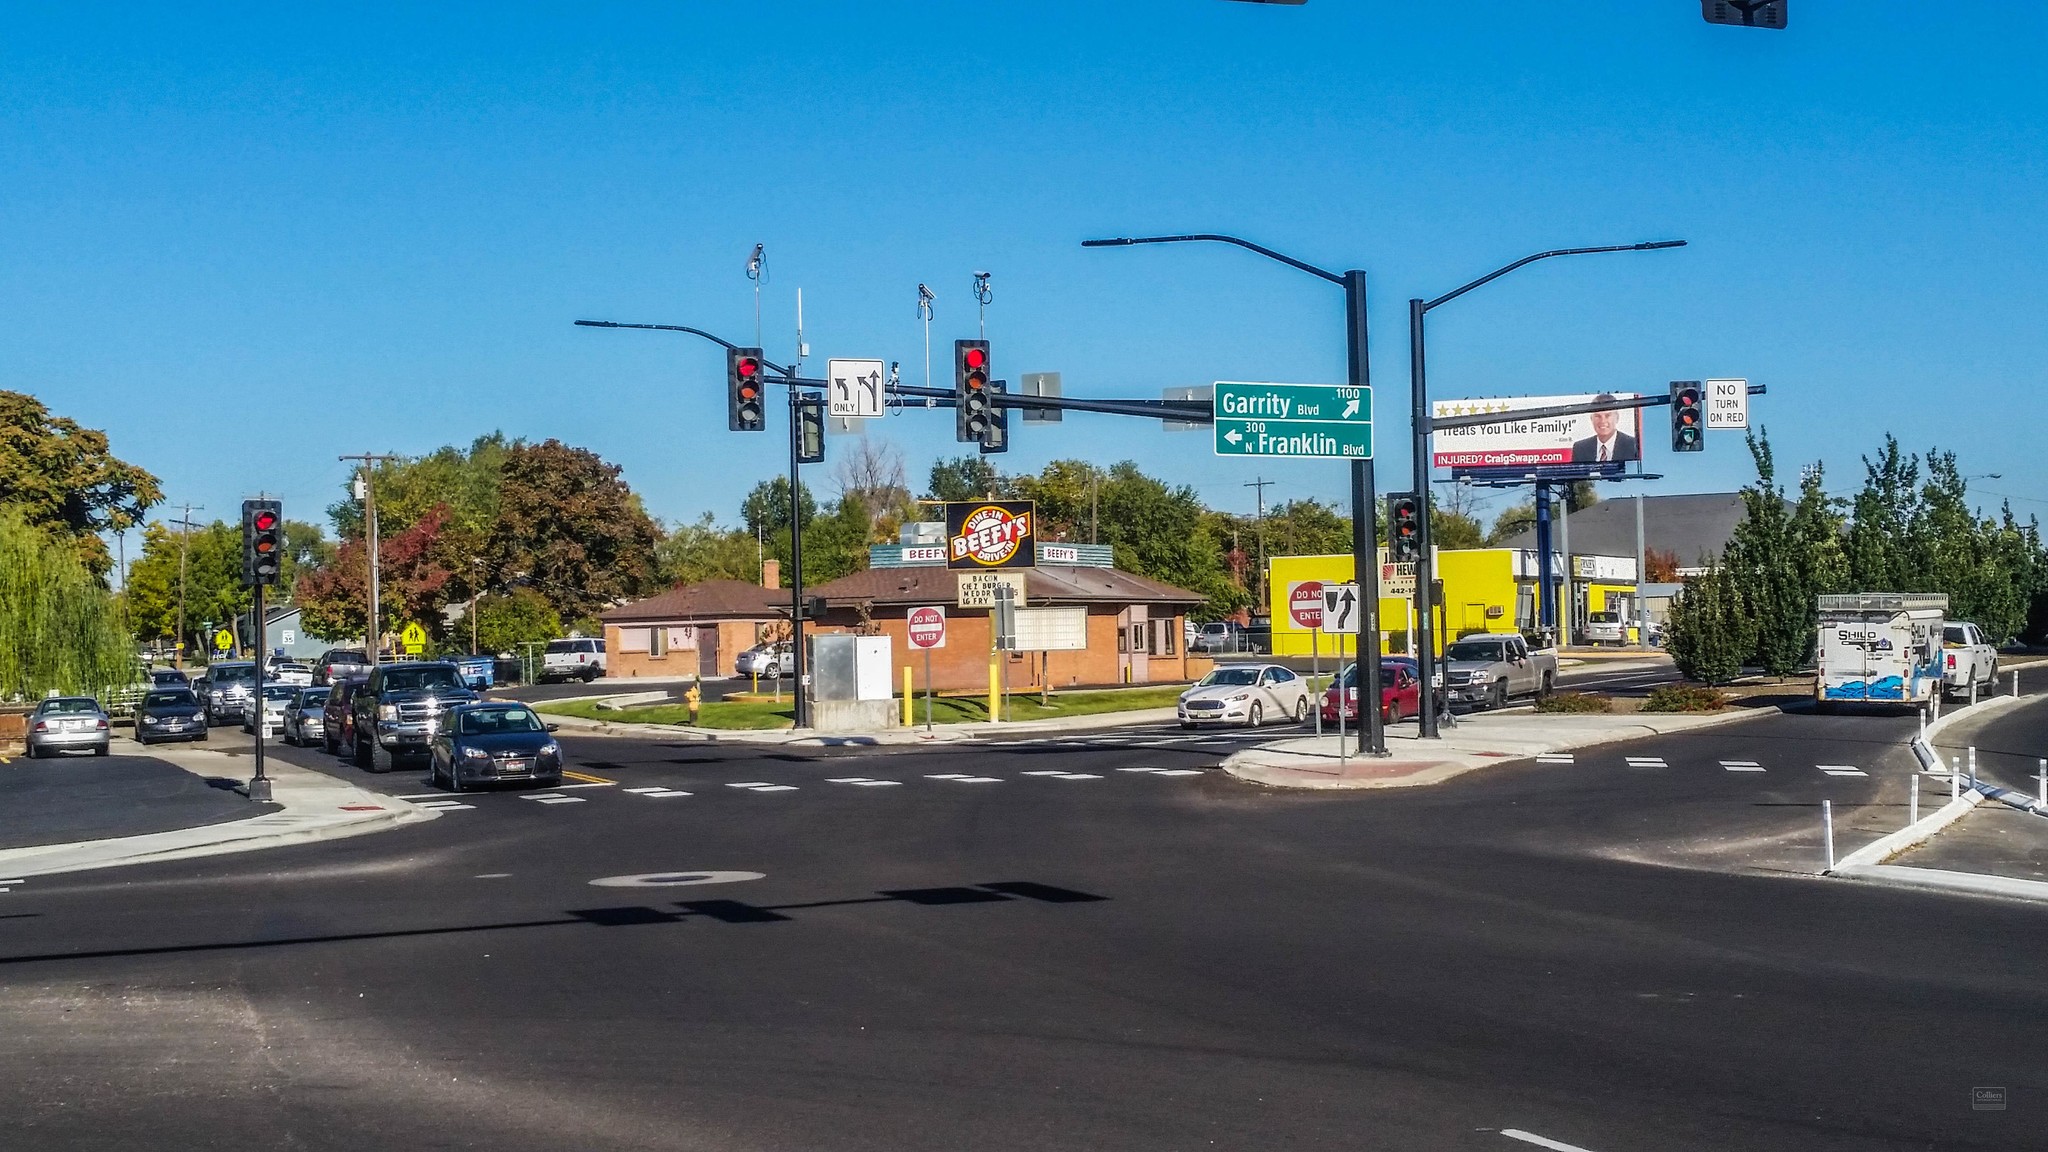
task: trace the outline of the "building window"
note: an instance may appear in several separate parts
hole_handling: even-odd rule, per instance
[[[1183,626],[1180,622],[1180,618],[1175,617],[1165,622],[1168,626],[1164,629],[1163,640],[1164,655],[1169,656],[1176,655],[1176,639]]]
[[[1117,630],[1117,650],[1119,654],[1127,654],[1129,650],[1128,637],[1127,631],[1120,626]]]
[[[1148,655],[1159,655],[1159,631],[1158,622],[1148,619],[1145,624],[1146,634],[1146,651]]]
[[[656,627],[649,629],[649,653],[651,658],[661,658],[667,656],[669,636],[667,627]]]

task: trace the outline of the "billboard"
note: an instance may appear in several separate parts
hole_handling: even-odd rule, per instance
[[[1035,505],[1033,501],[986,501],[949,502],[945,504],[948,567],[957,570],[1036,567]]]
[[[1641,460],[1641,408],[1529,420],[1513,419],[1514,411],[1639,397],[1638,393],[1601,393],[1573,395],[1439,401],[1432,404],[1432,416],[1440,418],[1502,413],[1501,422],[1435,431],[1431,454],[1434,466],[1462,470],[1561,465],[1621,464]]]

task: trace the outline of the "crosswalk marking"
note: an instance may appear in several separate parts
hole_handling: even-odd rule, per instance
[[[1067,775],[1064,770],[1039,770],[1035,771],[1027,771],[1020,775],[1036,777],[1055,777]]]
[[[424,810],[435,811],[473,810],[476,806],[449,799],[439,799],[431,801],[421,802],[417,805]]]
[[[887,786],[900,786],[902,782],[895,780],[889,780],[860,777],[850,777],[846,778],[831,778],[826,782],[864,787]]]
[[[1202,771],[1198,769],[1158,769],[1154,774],[1159,776],[1174,777],[1194,776],[1201,775]]]
[[[1084,773],[1058,773],[1055,778],[1069,781],[1082,780],[1093,780],[1102,779],[1101,775]]]
[[[1732,772],[1748,772],[1757,773],[1766,772],[1765,768],[1758,763],[1753,761],[1721,760],[1720,765],[1726,770]]]
[[[1538,763],[1547,764],[1563,764],[1568,765],[1575,764],[1574,754],[1566,753],[1561,754],[1540,754],[1534,758]]]
[[[544,804],[558,804],[581,803],[586,802],[587,798],[566,796],[555,793],[542,793],[538,794],[525,794],[522,799]]]
[[[754,782],[738,782],[728,783],[727,787],[757,792],[780,792],[797,790],[796,786],[784,785],[762,781]]]
[[[1868,776],[1865,771],[1855,766],[1847,765],[1817,765],[1818,769],[1824,773],[1833,776]]]
[[[623,789],[625,793],[642,795],[662,792],[668,789],[664,786],[651,786],[647,787],[631,787]]]
[[[1663,768],[1668,766],[1664,759],[1660,757],[1632,757],[1625,757],[1628,767],[1639,768]]]

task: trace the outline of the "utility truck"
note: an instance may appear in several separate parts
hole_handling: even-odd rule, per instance
[[[1943,691],[1946,681],[1943,653],[1943,634],[1948,602],[1947,594],[1907,593],[1850,593],[1822,595],[1818,598],[1818,637],[1815,694],[1817,706],[1825,710],[1841,702],[1928,703]]]

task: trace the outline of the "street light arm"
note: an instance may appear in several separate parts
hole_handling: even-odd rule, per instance
[[[1547,251],[1530,255],[1496,270],[1437,298],[1424,302],[1423,311],[1434,308],[1532,262],[1548,258],[1573,255],[1627,251],[1640,251],[1682,247],[1688,243],[1683,240],[1670,240],[1626,245],[1587,247]]]
[[[573,323],[578,326],[608,328],[674,331],[699,336],[720,345],[729,350],[738,350],[739,346],[708,332],[688,326],[663,324],[629,323],[595,320],[578,320]],[[763,357],[761,363],[772,371],[785,375],[791,372],[790,368],[768,361]]]
[[[1236,245],[1339,285],[1345,284],[1343,276],[1317,267],[1241,238],[1219,234],[1190,234],[1170,236],[1102,238],[1081,241],[1083,247],[1127,246],[1141,244],[1211,241]]]

